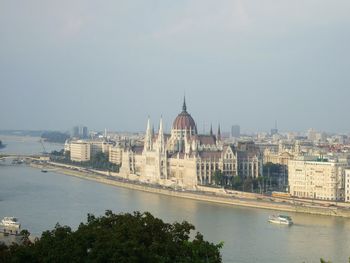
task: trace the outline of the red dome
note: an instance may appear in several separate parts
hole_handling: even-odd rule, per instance
[[[196,125],[194,120],[193,119],[190,114],[189,114],[185,111],[183,111],[177,116],[173,123],[173,129],[182,130],[190,130],[190,129],[196,133],[197,133]]]
[[[195,122],[191,116],[187,111],[186,103],[184,97],[184,102],[183,104],[182,111],[176,118],[173,123],[173,129],[180,130],[191,130],[196,134],[197,134],[197,130]]]

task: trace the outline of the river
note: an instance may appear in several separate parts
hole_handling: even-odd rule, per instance
[[[266,210],[235,207],[165,196],[120,188],[51,172],[43,173],[36,169],[23,165],[12,166],[2,162],[0,166],[0,217],[9,216],[19,216],[23,228],[28,229],[33,235],[40,236],[41,232],[48,229],[52,229],[57,222],[76,228],[81,221],[85,221],[87,213],[101,215],[108,209],[117,212],[148,211],[167,222],[187,220],[196,226],[196,230],[204,234],[205,239],[215,242],[224,241],[224,247],[222,251],[224,262],[240,262],[244,263],[259,262],[319,262],[320,257],[337,262],[347,262],[350,252],[350,220],[332,217],[290,213],[295,223],[292,227],[274,225],[267,223],[267,217],[274,212]],[[8,146],[0,152],[23,153],[32,153],[41,152],[42,148],[37,139],[1,138]],[[47,150],[60,149],[62,145],[44,145]]]

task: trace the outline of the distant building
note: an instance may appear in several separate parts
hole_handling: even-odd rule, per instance
[[[313,142],[316,141],[317,133],[314,129],[313,130],[312,128],[308,130],[307,134],[307,138],[308,140]]]
[[[270,135],[273,136],[277,134],[278,134],[278,129],[276,128],[272,128],[270,132]]]
[[[344,181],[345,169],[348,164],[346,161],[330,160],[313,157],[300,157],[299,159],[289,160],[288,165],[290,195],[298,197],[335,201],[344,201],[345,199]]]
[[[240,126],[238,125],[233,125],[231,128],[231,137],[235,138],[239,138],[240,136]]]
[[[275,127],[271,129],[270,134],[272,138],[273,136],[278,134],[277,121],[275,121]]]
[[[71,137],[78,138],[79,136],[79,126],[74,126],[72,130]]]
[[[100,152],[104,153],[108,156],[110,153],[110,148],[113,147],[113,142],[101,140],[72,140],[74,141],[67,142],[65,145],[65,151],[70,151],[72,161],[77,161],[79,162],[88,161],[95,155]]]
[[[81,134],[80,132],[81,138],[86,139],[88,138],[88,128],[86,126],[82,126],[84,127],[81,127]]]
[[[71,136],[72,138],[81,139],[87,139],[88,137],[88,128],[85,126],[74,126],[72,130]]]
[[[70,158],[72,161],[81,162],[89,161],[91,157],[91,148],[90,143],[83,141],[75,141],[70,143]]]
[[[113,146],[109,148],[109,162],[119,165],[121,165],[122,161],[123,148],[122,147],[118,145],[119,146]]]
[[[350,168],[347,168],[345,171],[345,202],[350,202]]]

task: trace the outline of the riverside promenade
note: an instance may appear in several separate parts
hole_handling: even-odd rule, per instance
[[[49,162],[44,165],[33,163],[30,165],[35,168],[48,170],[67,175],[115,186],[152,193],[165,195],[180,198],[185,198],[200,201],[227,205],[274,210],[275,211],[305,213],[350,218],[350,206],[344,203],[330,204],[325,204],[321,201],[311,200],[305,200],[289,198],[274,198],[269,196],[235,191],[226,191],[222,189],[206,187],[199,187],[195,190],[180,189],[168,187],[161,185],[151,184],[118,176],[116,173],[110,174],[106,172],[91,170],[64,164]]]

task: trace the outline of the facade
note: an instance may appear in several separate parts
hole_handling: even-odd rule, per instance
[[[345,202],[350,202],[350,168],[347,168],[345,171]]]
[[[109,147],[109,162],[119,165],[121,165],[122,161],[122,158],[123,148],[118,145],[119,146],[115,146]]]
[[[88,128],[85,126],[81,127],[80,128],[80,134],[83,139],[87,139],[88,137]]]
[[[237,147],[233,145],[224,145],[222,140],[220,126],[215,136],[211,127],[209,134],[198,134],[195,122],[191,115],[187,111],[186,101],[184,101],[181,113],[174,120],[170,134],[164,134],[162,119],[160,122],[157,135],[151,127],[150,119],[148,120],[143,147],[137,146],[128,146],[124,148],[122,155],[122,165],[120,171],[125,176],[132,174],[138,176],[140,180],[155,183],[173,183],[185,187],[193,187],[199,184],[204,185],[214,183],[214,175],[216,171],[221,171],[226,178],[235,176],[248,177],[248,176],[255,177],[262,175],[262,156],[258,148],[254,147],[254,143],[243,143]]]
[[[65,151],[70,151],[71,160],[81,162],[88,161],[95,155],[100,152],[102,152],[109,156],[110,152],[110,148],[114,147],[113,146],[113,143],[108,141],[101,141],[94,140],[96,141],[86,140],[72,140],[74,141],[66,142],[65,145]],[[114,154],[112,158],[116,159],[115,154]]]
[[[89,143],[84,141],[82,141],[78,140],[80,141],[75,141],[70,143],[70,157],[72,161],[81,162],[89,161],[90,160],[91,152],[91,148]]]
[[[72,129],[71,137],[75,138],[86,139],[88,138],[88,128],[85,126],[74,126]]]
[[[78,138],[79,136],[79,126],[74,126],[72,129],[71,137]]]
[[[335,160],[329,160],[321,158],[309,157],[298,158],[298,159],[290,160],[288,166],[288,177],[290,192],[291,195],[296,197],[318,199],[322,200],[341,201],[345,201],[345,180],[344,182],[345,169],[348,165],[347,162]]]
[[[300,142],[296,141],[294,145],[291,149],[287,149],[284,145],[282,141],[280,141],[278,145],[278,147],[274,147],[275,149],[269,147],[265,148],[264,153],[264,164],[269,163],[277,164],[281,165],[288,166],[288,162],[301,154]]]
[[[238,125],[233,125],[231,128],[231,137],[235,138],[239,138],[240,136],[240,126]]]

